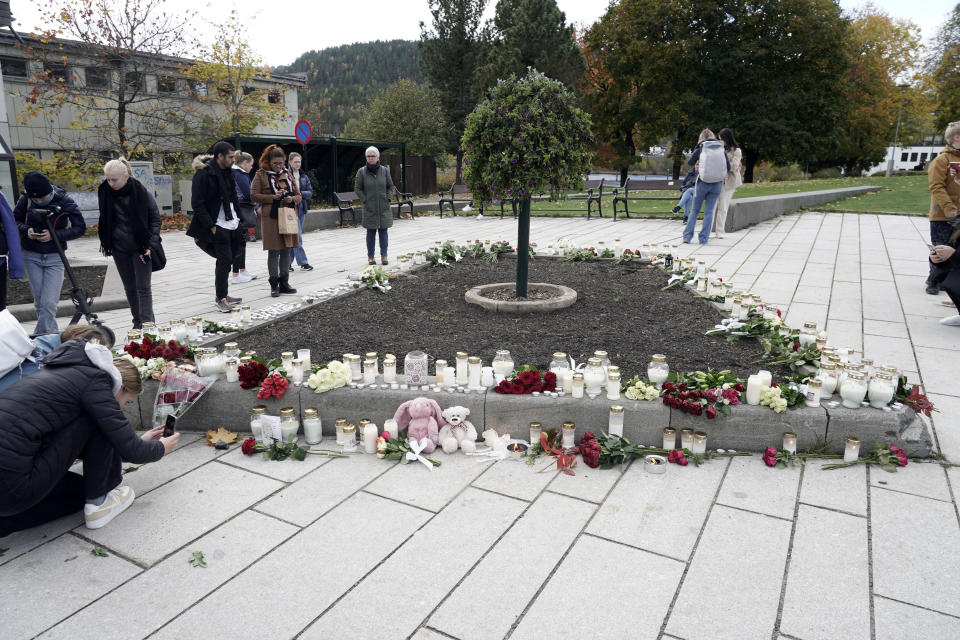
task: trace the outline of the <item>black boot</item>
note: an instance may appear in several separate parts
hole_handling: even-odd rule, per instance
[[[289,273],[286,273],[279,277],[279,293],[284,294],[293,294],[298,293],[296,289],[289,286]]]
[[[270,284],[271,290],[271,297],[278,297],[280,293],[279,288],[279,278],[273,277],[268,278]]]

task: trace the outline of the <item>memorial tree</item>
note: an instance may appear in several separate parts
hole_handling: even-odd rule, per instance
[[[589,115],[580,109],[572,92],[561,83],[531,69],[520,78],[513,75],[499,81],[466,117],[465,130],[461,141],[465,180],[475,199],[482,202],[513,198],[519,205],[519,223],[517,247],[518,261],[515,296],[523,299],[527,294],[531,195],[547,193],[554,197],[563,190],[581,188],[585,174],[591,166],[593,140]]]

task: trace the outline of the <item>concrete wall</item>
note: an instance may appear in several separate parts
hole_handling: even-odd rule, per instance
[[[736,199],[731,202],[727,215],[725,232],[732,232],[777,216],[785,213],[882,189],[878,186],[864,186],[839,189],[834,189]]]

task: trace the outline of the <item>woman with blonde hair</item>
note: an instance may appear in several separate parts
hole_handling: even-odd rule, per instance
[[[291,250],[291,263],[289,271],[293,271],[293,262],[296,261],[305,272],[313,269],[309,262],[303,247],[302,229],[305,217],[309,207],[309,202],[313,192],[309,177],[301,170],[303,158],[299,153],[293,152],[288,156],[288,165],[295,181],[298,185],[301,196],[301,200],[297,207],[299,232],[298,239],[299,246]]]
[[[714,224],[715,237],[722,238],[725,228],[727,212],[734,192],[743,182],[742,176],[740,172],[742,156],[742,152],[734,137],[732,130],[728,128],[724,128],[719,132],[718,137],[723,142],[729,165],[729,169],[725,178],[721,194],[717,203]]]
[[[125,358],[114,358],[106,347],[78,338],[65,343],[45,357],[43,368],[0,394],[0,487],[0,537],[83,510],[86,527],[93,529],[103,527],[132,504],[135,496],[132,488],[122,485],[121,461],[141,464],[155,461],[176,448],[180,434],[162,437],[163,425],[137,436],[121,408],[142,393],[142,382],[135,366]],[[83,474],[72,473],[69,469],[77,458],[83,458]]]
[[[278,145],[272,144],[266,148],[260,158],[258,170],[254,177],[251,187],[251,199],[263,205],[261,224],[263,249],[268,252],[268,271],[272,297],[276,297],[280,294],[294,294],[297,290],[289,286],[290,250],[299,246],[298,234],[283,234],[279,233],[278,210],[280,205],[297,206],[301,200],[299,187],[289,170],[285,166],[285,153]]]
[[[139,329],[144,322],[154,322],[151,283],[153,267],[153,249],[158,246],[161,223],[159,211],[152,193],[133,177],[132,169],[124,157],[108,161],[103,167],[104,179],[98,189],[99,210],[98,233],[103,255],[112,256],[121,279],[132,316],[133,327]]]

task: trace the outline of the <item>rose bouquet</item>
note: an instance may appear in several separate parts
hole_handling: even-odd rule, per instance
[[[407,464],[414,460],[423,460],[435,467],[441,466],[441,461],[421,455],[419,455],[419,451],[414,451],[406,437],[402,435],[391,438],[389,432],[384,431],[378,439],[377,442],[377,457],[381,459],[398,460],[403,464]]]
[[[139,343],[132,341],[123,347],[124,351],[133,357],[145,359],[158,358],[162,358],[168,361],[177,361],[181,359],[188,359],[191,354],[191,349],[173,340],[166,342],[153,340],[149,335],[143,337],[142,342]]]
[[[694,454],[688,449],[665,449],[633,443],[620,436],[604,434],[596,435],[591,432],[586,432],[581,439],[578,448],[585,463],[592,468],[608,469],[634,458],[653,454],[666,456],[668,461],[686,467],[692,459],[696,467],[710,459],[723,457],[750,456],[750,452],[720,451],[708,451],[703,454]]]
[[[329,457],[348,457],[344,454],[326,449],[310,449],[296,444],[296,435],[291,435],[288,443],[281,443],[274,439],[268,444],[258,443],[254,437],[248,437],[241,444],[242,453],[249,456],[255,453],[262,453],[265,460],[281,461],[287,459],[302,461],[309,455],[319,455]]]
[[[238,373],[241,388],[246,389],[251,389],[260,386],[269,373],[267,366],[261,362],[257,361],[253,361],[239,366]]]
[[[534,367],[525,364],[519,368],[510,376],[499,383],[495,388],[496,392],[502,394],[527,394],[535,392],[551,392],[556,390],[556,373],[550,372],[542,374]]]
[[[931,417],[931,413],[937,410],[934,405],[925,394],[921,393],[919,385],[910,386],[907,380],[906,376],[900,375],[898,379],[897,391],[896,389],[894,400],[902,403],[908,406],[917,413],[921,413],[928,417]]]
[[[627,398],[633,400],[653,401],[659,397],[660,391],[656,386],[636,376],[634,378],[626,382],[623,386],[624,393]]]
[[[322,393],[330,390],[348,385],[351,380],[351,374],[349,366],[338,360],[333,360],[322,366],[307,379],[307,385],[318,393]]]
[[[257,398],[263,400],[270,399],[271,397],[282,398],[289,386],[290,382],[280,371],[275,370],[263,379],[257,393]]]
[[[165,423],[167,416],[180,417],[212,386],[217,377],[202,377],[190,372],[175,368],[168,368],[163,372],[155,401],[153,416],[153,425],[157,426]]]
[[[175,366],[175,363],[171,362],[159,357],[155,358],[146,359],[125,354],[124,357],[133,363],[137,368],[142,380],[150,378],[159,380],[165,370]]]
[[[854,461],[828,464],[821,467],[825,470],[836,469],[851,466],[858,464],[874,464],[879,465],[881,469],[891,473],[897,472],[898,468],[906,466],[909,462],[906,453],[897,446],[883,443],[878,443],[866,456]]]

